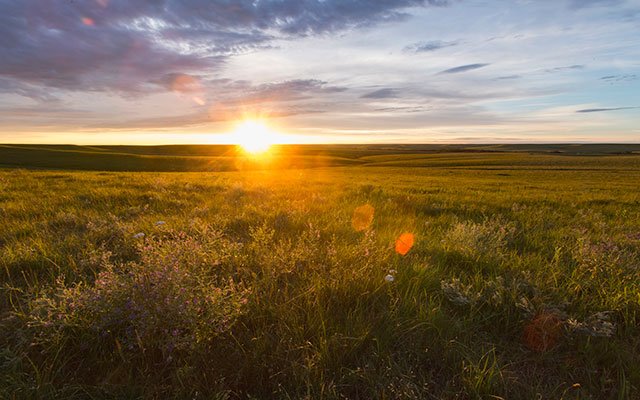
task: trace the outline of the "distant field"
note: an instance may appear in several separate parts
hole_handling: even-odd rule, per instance
[[[278,149],[269,160],[255,160],[237,153],[233,147],[134,147],[18,146],[0,146],[0,318],[0,398],[359,399],[640,399],[640,157],[633,154],[640,146],[297,146]],[[127,170],[187,171],[202,170],[213,172],[117,172]]]
[[[257,169],[312,168],[354,165],[376,165],[383,163],[390,165],[404,165],[408,162],[413,166],[446,166],[455,165],[460,161],[466,163],[485,165],[489,162],[495,165],[509,165],[513,162],[525,166],[556,165],[559,161],[558,155],[575,156],[629,155],[635,157],[640,155],[640,145],[620,144],[586,144],[582,145],[292,145],[274,146],[269,157],[258,160],[243,155],[235,146],[216,145],[188,146],[87,146],[43,145],[0,145],[0,166],[32,168],[128,171],[192,171],[223,171]],[[522,153],[548,157],[524,158]],[[568,160],[560,163],[573,165],[576,160]],[[473,153],[478,155],[472,158],[465,155]],[[496,154],[512,154],[501,158]],[[623,166],[630,162],[638,162],[625,160]]]

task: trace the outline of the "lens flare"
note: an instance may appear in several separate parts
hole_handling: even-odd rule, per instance
[[[356,208],[353,213],[352,220],[352,225],[355,230],[359,232],[365,230],[369,228],[373,221],[375,209],[369,204],[365,204]]]
[[[549,350],[557,344],[562,334],[562,321],[556,314],[549,312],[544,312],[539,314],[525,326],[523,334],[523,340],[526,346],[531,350],[537,352],[544,352]]]
[[[395,251],[399,254],[405,256],[413,246],[415,238],[413,234],[408,232],[404,232],[406,233],[401,234],[396,241],[395,246]]]

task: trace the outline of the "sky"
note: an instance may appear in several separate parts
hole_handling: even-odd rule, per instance
[[[292,143],[428,143],[619,142],[640,143],[640,0],[139,0],[0,0],[0,143],[137,144],[194,143],[226,143],[233,140],[229,133],[244,119],[259,119]]]

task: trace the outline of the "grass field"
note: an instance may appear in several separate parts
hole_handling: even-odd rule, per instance
[[[0,145],[0,297],[0,398],[129,398],[418,399],[639,399],[640,391],[640,160],[637,146],[372,146],[320,146],[281,148],[267,162],[245,158],[229,147],[70,147]]]
[[[490,165],[505,166],[520,165],[538,167],[548,164],[559,168],[558,162],[574,168],[578,164],[599,168],[598,164],[625,168],[629,162],[628,158],[614,165],[599,163],[594,159],[578,162],[573,158],[555,157],[560,155],[588,157],[621,155],[634,156],[640,154],[640,145],[603,144],[543,145],[530,144],[474,145],[298,145],[274,146],[267,157],[262,157],[258,160],[248,158],[234,146],[227,145],[125,146],[22,145],[0,145],[0,167],[11,167],[111,171],[202,172],[268,169],[315,168],[360,165],[374,166],[385,165],[407,166],[408,161],[414,166],[486,166]],[[539,157],[519,157],[523,154],[535,154]],[[460,158],[460,154],[477,155]],[[485,157],[491,153],[495,157]]]

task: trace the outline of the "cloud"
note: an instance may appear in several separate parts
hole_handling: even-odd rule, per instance
[[[335,32],[405,18],[407,7],[446,6],[447,0],[393,0],[375,1],[353,0],[234,0],[100,0],[48,0],[24,0],[20,1],[0,0],[0,78],[13,81],[13,85],[2,84],[0,90],[12,92],[11,87],[17,88],[15,93],[39,99],[43,97],[25,89],[21,84],[70,91],[112,91],[128,95],[168,89],[156,83],[169,74],[212,74],[223,69],[227,57],[270,46],[274,39],[287,39]]]
[[[51,102],[58,101],[58,99],[51,91],[41,87],[37,87],[29,84],[11,79],[6,79],[0,78],[0,94],[5,93],[11,93],[30,98],[40,102]]]
[[[110,120],[85,126],[84,129],[95,130],[104,130],[102,129],[117,130],[146,129],[163,130],[171,130],[177,128],[183,128],[222,122],[237,121],[241,116],[235,108],[221,110],[213,108],[208,110],[205,109],[182,115],[149,117],[124,120]],[[269,119],[289,117],[297,115],[321,113],[324,111],[314,109],[298,107],[284,107],[280,109],[271,111],[268,114]]]
[[[428,110],[429,109],[423,106],[402,106],[400,107],[390,107],[380,108],[374,109],[374,111],[379,112],[389,112],[394,113],[398,112],[409,113],[414,113],[423,112]]]
[[[609,7],[616,6],[620,4],[622,0],[569,0],[569,8],[574,9],[579,9],[598,6]]]
[[[551,73],[568,71],[573,70],[581,70],[585,68],[585,65],[579,65],[575,64],[577,65],[561,66],[545,70],[546,73]]]
[[[271,97],[288,98],[303,93],[315,92],[318,93],[332,93],[346,91],[348,88],[332,86],[327,86],[327,82],[315,79],[298,79],[281,82],[261,84],[254,89],[258,94]]]
[[[0,3],[0,37],[8,38],[9,44],[0,46],[0,77],[25,84],[57,89],[91,91],[115,90],[132,93],[149,89],[148,78],[161,75],[173,70],[192,70],[216,63],[214,59],[174,51],[155,44],[150,37],[139,34],[132,30],[117,26],[117,21],[96,20],[95,25],[86,25],[82,19],[81,7],[72,2],[61,2],[53,1],[45,3],[27,0],[19,3],[5,1]]]
[[[477,64],[472,64],[464,65],[456,67],[441,71],[440,74],[447,74],[460,73],[469,71],[485,67],[489,65],[491,65],[487,63],[475,63]]]
[[[639,109],[640,107],[618,107],[614,108],[601,108],[585,109],[577,110],[576,113],[587,113],[602,112],[613,111],[624,110],[635,109]]]
[[[222,96],[218,96],[217,101],[220,101],[227,105],[238,105],[249,106],[264,103],[269,103],[274,104],[294,101],[299,102],[316,99],[322,96],[346,91],[348,89],[341,87],[328,85],[327,82],[314,79],[299,79],[287,81],[267,83],[258,85],[253,85],[247,82],[241,81],[230,81],[225,84],[226,88],[217,85],[216,92],[221,92]]]
[[[505,76],[501,76],[494,79],[499,80],[508,80],[519,79],[523,77],[520,75],[507,75]]]
[[[317,101],[325,96],[345,91],[346,88],[330,85],[324,81],[313,79],[302,79],[256,84],[243,80],[220,79],[208,80],[201,77],[181,74],[170,74],[161,80],[165,86],[171,87],[180,94],[190,97],[195,93],[205,101],[194,106],[196,110],[188,114],[173,116],[156,116],[148,118],[138,118],[125,121],[109,121],[95,128],[123,129],[129,127],[144,129],[174,128],[181,126],[190,126],[235,120],[245,114],[262,113],[274,118],[325,112]],[[208,90],[201,89],[204,85]]]
[[[458,45],[458,41],[444,41],[436,40],[438,41],[419,42],[405,47],[404,51],[417,53],[430,52],[445,48],[454,46]]]
[[[629,82],[637,80],[637,75],[633,74],[623,74],[619,75],[610,75],[601,77],[600,80],[602,80],[612,84],[614,83],[621,82]]]
[[[361,98],[372,99],[380,99],[393,98],[397,98],[398,96],[397,90],[392,88],[384,88],[362,95]]]

